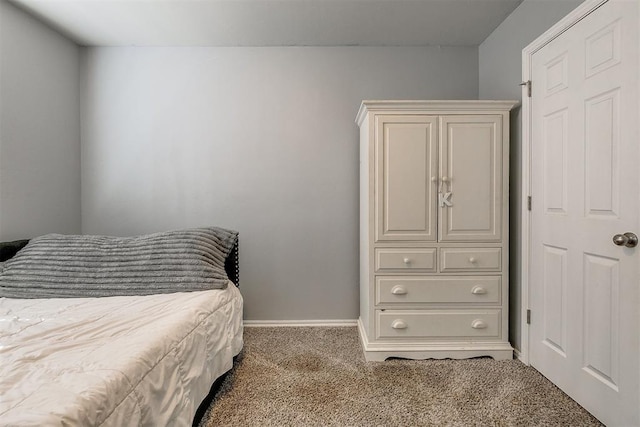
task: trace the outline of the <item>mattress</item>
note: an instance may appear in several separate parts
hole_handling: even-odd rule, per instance
[[[237,288],[230,282],[226,289],[143,296],[124,296],[97,298],[25,299],[0,298],[0,426],[52,426],[56,425],[87,426],[190,426],[198,406],[208,393],[214,380],[232,367],[234,357],[242,349],[242,298]]]

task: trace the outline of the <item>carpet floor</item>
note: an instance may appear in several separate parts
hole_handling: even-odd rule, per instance
[[[366,362],[362,354],[356,327],[313,328],[291,327],[274,328],[248,327],[244,331],[245,346],[234,367],[222,384],[201,422],[200,427],[227,426],[430,426],[434,425],[465,426],[600,426],[599,422],[538,372],[516,360],[498,361],[488,358],[464,360],[426,360],[418,361],[394,359],[383,362]]]

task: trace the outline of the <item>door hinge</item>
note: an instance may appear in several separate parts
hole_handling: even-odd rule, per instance
[[[530,212],[532,209],[532,197],[530,196],[528,196],[527,201],[527,207]]]
[[[527,309],[526,314],[526,323],[529,324],[531,323],[531,310],[529,309]]]
[[[520,82],[520,86],[526,86],[527,90],[527,94],[529,98],[530,97],[532,96],[532,84],[531,80],[529,80],[521,83]]]

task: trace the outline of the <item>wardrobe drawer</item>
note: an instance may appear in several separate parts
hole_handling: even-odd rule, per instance
[[[375,251],[375,265],[376,271],[380,272],[397,270],[427,272],[436,272],[436,248],[377,248]]]
[[[500,322],[501,310],[388,310],[376,312],[376,338],[494,338],[500,336]]]
[[[492,303],[499,304],[501,300],[501,276],[471,277],[426,277],[416,276],[412,277],[400,276],[377,276],[376,281],[376,304],[400,304],[423,303]]]
[[[441,255],[440,272],[469,271],[501,271],[501,256],[502,258],[501,248],[441,248]]]

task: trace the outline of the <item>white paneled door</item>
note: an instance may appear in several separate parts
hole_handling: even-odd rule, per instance
[[[640,197],[638,103],[638,0],[611,0],[598,8],[535,53],[531,60],[532,91],[531,110],[531,193],[532,197],[530,263],[530,358],[531,364],[605,424],[613,426],[640,426],[640,344],[639,287],[640,247],[634,247],[631,233],[640,234],[639,209]]]

